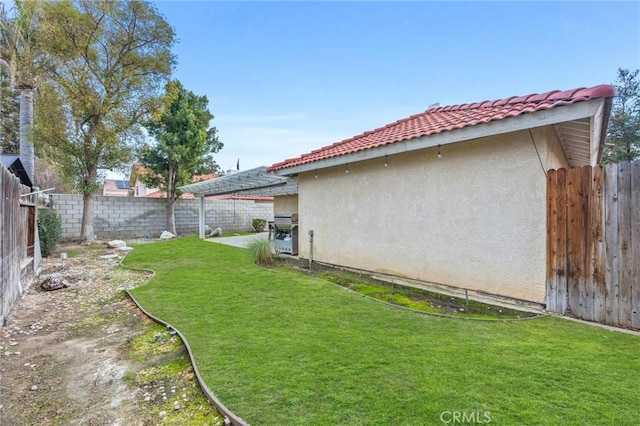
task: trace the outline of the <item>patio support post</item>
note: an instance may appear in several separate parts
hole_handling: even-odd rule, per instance
[[[200,193],[199,198],[199,238],[204,240],[205,236],[205,212],[204,195]]]

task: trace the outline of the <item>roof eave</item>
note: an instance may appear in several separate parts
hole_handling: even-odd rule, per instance
[[[592,118],[592,126],[591,157],[591,166],[596,166],[601,163],[603,151],[605,146],[609,120],[612,108],[613,98],[600,99],[601,103],[599,109]]]
[[[612,98],[600,98],[544,110],[449,131],[388,144],[383,146],[355,152],[339,156],[275,170],[272,171],[278,176],[293,176],[302,173],[362,161],[374,159],[396,154],[409,152],[502,134],[574,120],[590,117],[593,117],[596,125],[599,123],[606,134],[606,124],[603,119],[608,119],[608,114],[602,114],[598,117],[598,111],[602,109],[606,99]],[[592,136],[592,143],[597,142],[601,154],[603,138],[598,137],[598,141],[594,141],[595,135]]]

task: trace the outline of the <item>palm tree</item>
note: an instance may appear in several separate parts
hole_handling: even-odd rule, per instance
[[[35,24],[33,12],[22,0],[15,0],[15,16],[11,19],[3,7],[0,13],[0,59],[8,65],[11,80],[20,91],[20,157],[26,171],[32,182],[34,181],[35,156],[33,143],[31,136],[31,129],[33,125],[33,93],[38,84],[35,75]]]

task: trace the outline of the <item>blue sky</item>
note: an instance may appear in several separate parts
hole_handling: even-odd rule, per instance
[[[156,6],[176,30],[179,41],[175,47],[178,63],[173,76],[198,95],[207,95],[223,147],[216,159],[223,169],[234,167],[239,157],[241,170],[284,160],[420,112],[437,102],[443,105],[472,102],[557,89],[566,89],[614,82],[617,68],[640,68],[640,2],[271,2],[157,1]]]
[[[239,158],[241,170],[271,164],[350,137],[422,111],[435,103],[446,105],[496,99],[517,95],[613,83],[618,67],[640,69],[640,2],[519,2],[460,2],[298,1],[286,2],[264,1],[159,1],[153,3],[175,29],[179,40],[174,49],[178,63],[173,76],[198,95],[206,95],[224,147],[215,158],[224,170],[234,167]]]

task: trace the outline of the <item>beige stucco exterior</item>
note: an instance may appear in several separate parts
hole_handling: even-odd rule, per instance
[[[289,195],[274,197],[274,214],[289,214],[298,213],[298,195],[297,194],[293,195]]]
[[[275,197],[275,212],[299,212],[300,256],[309,256],[308,230],[314,229],[314,257],[317,261],[487,292],[543,304],[545,296],[546,180],[544,170],[568,166],[554,130],[550,126],[441,146],[442,159],[437,159],[437,147],[388,157],[385,168],[385,157],[350,164],[345,165],[300,174],[297,208],[294,197]]]

